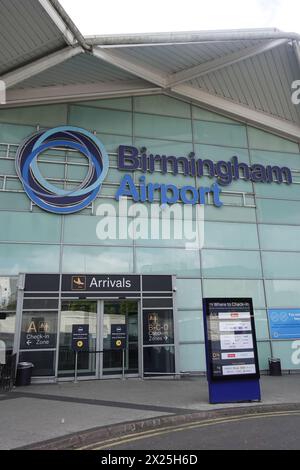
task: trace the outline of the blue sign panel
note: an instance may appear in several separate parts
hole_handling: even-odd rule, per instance
[[[291,309],[272,309],[268,310],[268,313],[270,329],[271,338],[276,340],[277,339],[300,339],[300,309],[293,308]]]

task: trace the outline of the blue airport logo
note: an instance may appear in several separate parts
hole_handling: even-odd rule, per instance
[[[64,126],[45,131],[36,133],[25,140],[20,146],[17,152],[16,159],[16,167],[17,173],[29,198],[39,207],[49,212],[59,214],[71,214],[82,210],[90,205],[95,199],[108,172],[109,166],[109,158],[104,146],[96,136],[89,132],[80,128],[68,126]],[[89,170],[83,182],[76,188],[69,190],[59,188],[52,184],[43,177],[38,166],[38,156],[44,152],[58,148],[62,148],[76,151],[84,155],[89,160]]]

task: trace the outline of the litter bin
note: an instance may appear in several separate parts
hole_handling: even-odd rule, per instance
[[[20,362],[22,363],[18,363],[17,369],[16,382],[16,386],[23,386],[30,385],[31,383],[32,369],[33,371],[34,366],[32,363],[28,362]]]
[[[281,362],[279,358],[269,358],[269,370],[270,376],[280,376],[282,375],[281,368]]]

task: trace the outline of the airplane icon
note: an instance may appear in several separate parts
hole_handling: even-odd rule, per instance
[[[75,290],[84,289],[86,285],[86,281],[85,277],[84,277],[77,276],[72,278],[72,289]]]

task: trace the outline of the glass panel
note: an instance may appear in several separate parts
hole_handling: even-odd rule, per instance
[[[174,346],[156,346],[154,347],[146,347],[143,349],[144,369],[144,376],[155,375],[171,374],[175,373],[175,350]]]
[[[28,351],[24,352],[20,352],[19,362],[29,362],[33,363],[34,367],[32,373],[32,377],[53,376],[55,375],[55,358],[56,354],[55,351]]]
[[[202,250],[202,263],[203,275],[206,277],[229,277],[235,278],[239,277],[244,278],[258,278],[262,277],[259,252],[233,251],[209,250]]]
[[[149,248],[136,248],[136,272],[147,274],[151,273],[158,274],[175,274],[182,277],[186,276],[189,277],[200,277],[200,266],[199,251],[194,250]]]
[[[111,135],[107,134],[97,133],[97,136],[101,141],[104,145],[108,153],[109,152],[115,153],[118,151],[118,147],[121,145],[132,145],[132,138],[131,136],[117,135]]]
[[[205,346],[202,344],[180,344],[180,372],[202,372],[206,371],[206,365]]]
[[[65,168],[64,164],[60,163],[49,163],[39,162],[38,166],[42,175],[43,175],[46,180],[53,179],[55,179],[64,180],[65,174]]]
[[[246,148],[247,144],[246,127],[239,125],[223,124],[201,121],[193,121],[194,129],[194,135],[195,141],[207,144],[218,145],[224,145],[232,147],[241,147]]]
[[[67,105],[53,105],[37,106],[17,108],[7,109],[2,109],[0,113],[0,121],[19,124],[32,125],[36,126],[38,124],[44,127],[54,127],[54,126],[67,124]],[[30,131],[29,133],[26,135],[30,135]]]
[[[51,349],[56,348],[57,338],[57,334],[58,312],[46,312],[43,311],[39,312],[23,312],[21,332],[20,349],[24,350],[29,349]]]
[[[271,281],[267,280],[265,283],[267,302],[269,308],[281,307],[285,308],[291,308],[293,307],[298,308],[300,304],[300,281],[294,280],[275,280]]]
[[[172,156],[170,155],[181,156],[188,156],[193,149],[192,143],[178,142],[174,142],[166,140],[161,140],[155,139],[155,140],[144,138],[135,138],[134,144],[139,150],[144,146],[147,150],[147,154],[151,153],[155,154]],[[160,168],[159,162],[156,162],[155,166],[156,170]]]
[[[249,164],[250,162],[248,149],[244,148],[234,147],[224,147],[212,145],[199,144],[195,144],[195,148],[196,158],[209,159],[215,162],[222,160],[230,161],[233,156],[237,156],[239,161],[239,162],[243,162]]]
[[[258,250],[259,248],[256,224],[246,224],[207,222],[204,224],[205,236],[204,248],[228,248],[245,249],[243,250],[251,249]]]
[[[0,311],[2,310],[9,311],[13,311],[16,309],[17,295],[17,278],[4,277],[0,277]]]
[[[43,213],[39,214],[26,213],[0,212],[0,224],[1,228],[0,235],[0,240],[5,241],[21,241],[50,242],[54,242],[59,243],[60,239],[60,231],[61,217],[51,214],[47,214]]]
[[[281,167],[287,167],[291,169],[291,170],[296,169],[300,170],[300,160],[298,152],[293,154],[289,153],[271,151],[271,152],[265,150],[261,150],[257,151],[255,150],[250,151],[251,160],[252,164],[256,163],[261,164],[265,166],[270,165],[274,166],[277,165]]]
[[[259,364],[260,370],[268,370],[269,368],[268,360],[271,356],[271,350],[270,343],[268,342],[258,342],[257,344],[258,354]]]
[[[78,103],[82,106],[84,105],[99,108],[107,108],[132,111],[131,110],[132,106],[132,102],[131,98],[118,98],[114,99],[106,99],[89,101],[85,101]]]
[[[292,200],[293,199],[300,199],[300,184],[293,183],[295,184],[289,185],[284,183],[280,184],[274,182],[271,184],[261,184],[257,183],[254,187],[255,188],[255,192],[258,196],[271,198],[286,199]]]
[[[180,117],[190,118],[191,114],[190,105],[186,103],[167,96],[162,95],[150,96],[134,97],[134,110],[137,112],[147,113],[151,114],[172,115]]]
[[[104,216],[105,217],[100,217],[96,216],[90,217],[79,215],[71,215],[65,218],[64,229],[64,243],[72,243],[85,244],[87,243],[103,245],[103,244],[110,245],[120,244],[123,245],[133,245],[133,241],[128,236],[126,239],[120,238],[120,228],[124,234],[124,228],[131,223],[131,219],[120,218]]]
[[[16,317],[16,313],[14,312],[0,312],[0,341],[3,341],[5,344],[6,352],[12,352],[14,343],[15,325]]]
[[[256,331],[256,337],[258,341],[261,340],[269,339],[269,333],[268,322],[266,312],[266,310],[255,310],[254,315]]]
[[[258,197],[256,201],[257,205],[257,209],[258,221],[263,223],[286,224],[300,225],[300,206],[299,202],[295,201],[283,201],[277,200],[259,199]]]
[[[210,111],[202,109],[196,106],[192,106],[193,112],[193,118],[196,119],[207,121],[223,122],[226,123],[239,124],[239,123],[219,114],[214,113]]]
[[[152,115],[145,115],[136,113],[134,116],[135,124],[135,132],[136,136],[143,136],[151,138],[155,137],[168,140],[179,140],[188,141],[192,142],[192,138],[191,121],[183,118],[164,117]]]
[[[227,280],[223,279],[215,280],[205,280],[204,278],[203,283],[204,297],[249,297],[253,299],[254,308],[265,308],[265,299],[264,295],[263,282],[259,280]]]
[[[229,185],[220,185],[222,192],[235,192],[246,193],[246,192],[251,193],[253,192],[253,187],[251,182],[243,180],[244,179],[240,179],[236,181],[232,181]],[[197,179],[197,185],[205,186],[209,187],[214,183],[219,182],[218,178],[211,178],[203,176],[204,177],[198,178]],[[226,203],[225,199],[223,202]]]
[[[37,299],[25,298],[23,302],[23,310],[30,309],[41,309],[45,310],[50,309],[58,309],[58,307],[59,299]]]
[[[205,215],[205,220],[218,220],[227,222],[229,221],[238,222],[236,221],[256,223],[255,208],[237,207],[228,207],[224,206],[219,208],[209,205],[204,207]],[[225,199],[223,195],[223,199],[225,203]]]
[[[21,126],[10,124],[0,124],[0,143],[7,143],[18,144],[28,136],[32,134],[36,131],[36,127],[26,126]],[[1,119],[2,110],[0,112],[0,121]],[[16,147],[12,147],[12,150],[16,150]]]
[[[174,175],[170,173],[165,174],[158,172],[151,174],[147,174],[146,180],[148,185],[149,182],[155,183],[168,184],[172,184],[178,187],[189,186],[195,186],[195,181],[194,177],[185,176],[182,174]],[[136,171],[135,174],[135,182],[138,183],[140,177],[145,175],[141,172]],[[213,182],[214,181],[209,181],[209,187]],[[206,182],[203,182],[202,185],[206,185]]]
[[[67,180],[71,180],[84,181],[85,177],[87,176],[88,170],[89,169],[87,165],[76,165],[68,164],[67,167]]]
[[[274,252],[262,252],[262,257],[265,277],[272,279],[300,279],[299,263],[300,265],[300,253]]]
[[[264,149],[277,151],[298,153],[299,149],[297,144],[288,140],[282,138],[255,128],[248,126],[248,132],[249,144],[250,148]]]
[[[272,344],[273,353],[273,357],[280,358],[281,362],[281,366],[283,370],[289,370],[298,369],[299,371],[300,365],[300,341],[297,340],[292,342],[288,341],[273,341]]]
[[[119,184],[124,177],[124,172],[120,171],[116,169],[112,169],[110,168],[107,175],[106,179],[106,183],[112,183]],[[117,192],[117,187],[116,190]]]
[[[201,279],[177,279],[176,282],[177,291],[176,294],[177,304],[177,308],[184,309],[188,309],[186,308],[193,309],[202,308],[202,294]]]
[[[70,106],[70,116],[69,121],[70,125],[83,127],[87,129],[114,134],[132,135],[132,114],[128,112],[122,111],[106,110],[87,107],[79,106]]]
[[[93,273],[98,274],[105,273],[129,273],[133,272],[133,250],[129,248],[115,247],[96,247],[74,246],[65,246],[63,254],[63,272],[68,273],[80,272],[81,273]]]
[[[59,260],[60,248],[59,246],[39,245],[34,245],[28,244],[26,245],[0,244],[0,257],[1,261],[0,270],[0,274],[10,274],[15,275],[24,272],[31,273],[38,272],[36,273],[47,271],[48,273],[57,272],[59,271]]]
[[[5,187],[6,190],[21,191],[23,191],[23,187],[21,181],[16,177],[10,176],[12,177],[7,177]]]
[[[72,325],[89,325],[89,351],[96,351],[97,319],[97,301],[63,301],[62,306],[60,332],[59,361],[58,370],[59,368],[59,376],[70,376],[74,375],[75,359],[75,354],[72,349]],[[91,354],[83,352],[83,353],[78,354],[78,376],[90,376],[95,375],[96,367],[96,354]]]
[[[3,175],[16,175],[15,162],[12,160],[4,159],[6,158],[1,158],[0,161],[0,174]]]
[[[295,226],[269,225],[259,225],[260,240],[261,248],[266,250],[295,251],[300,251],[300,227]]]
[[[167,307],[172,308],[173,306],[173,299],[171,298],[147,298],[143,297],[143,308],[160,308]]]
[[[165,246],[169,248],[174,247],[189,247],[191,244],[193,248],[197,240],[197,223],[187,218],[183,223],[182,216],[186,213],[183,206],[176,205],[176,212],[171,210],[175,207],[170,205],[170,218],[166,210],[162,215],[167,217],[153,218],[150,216],[148,219],[138,217],[128,223],[128,232],[134,236],[136,246],[158,246],[162,247]],[[203,238],[201,229],[200,230],[201,242]],[[193,214],[190,211],[188,215]]]
[[[184,311],[180,310],[177,315],[178,319],[179,333],[179,338],[180,342],[204,342],[203,316],[202,311],[199,310],[195,311]]]
[[[153,308],[148,310],[143,310],[143,345],[154,345],[173,344],[174,342],[173,310],[158,310]]]
[[[112,344],[111,335],[112,325],[121,325],[123,324],[127,326],[127,340],[126,349],[124,353],[124,371],[128,374],[138,374],[138,368],[138,303],[135,301],[105,301],[104,304],[103,331],[103,348],[104,352],[103,357],[103,374],[106,375],[122,374],[122,359],[123,355],[122,350],[113,349]]]

